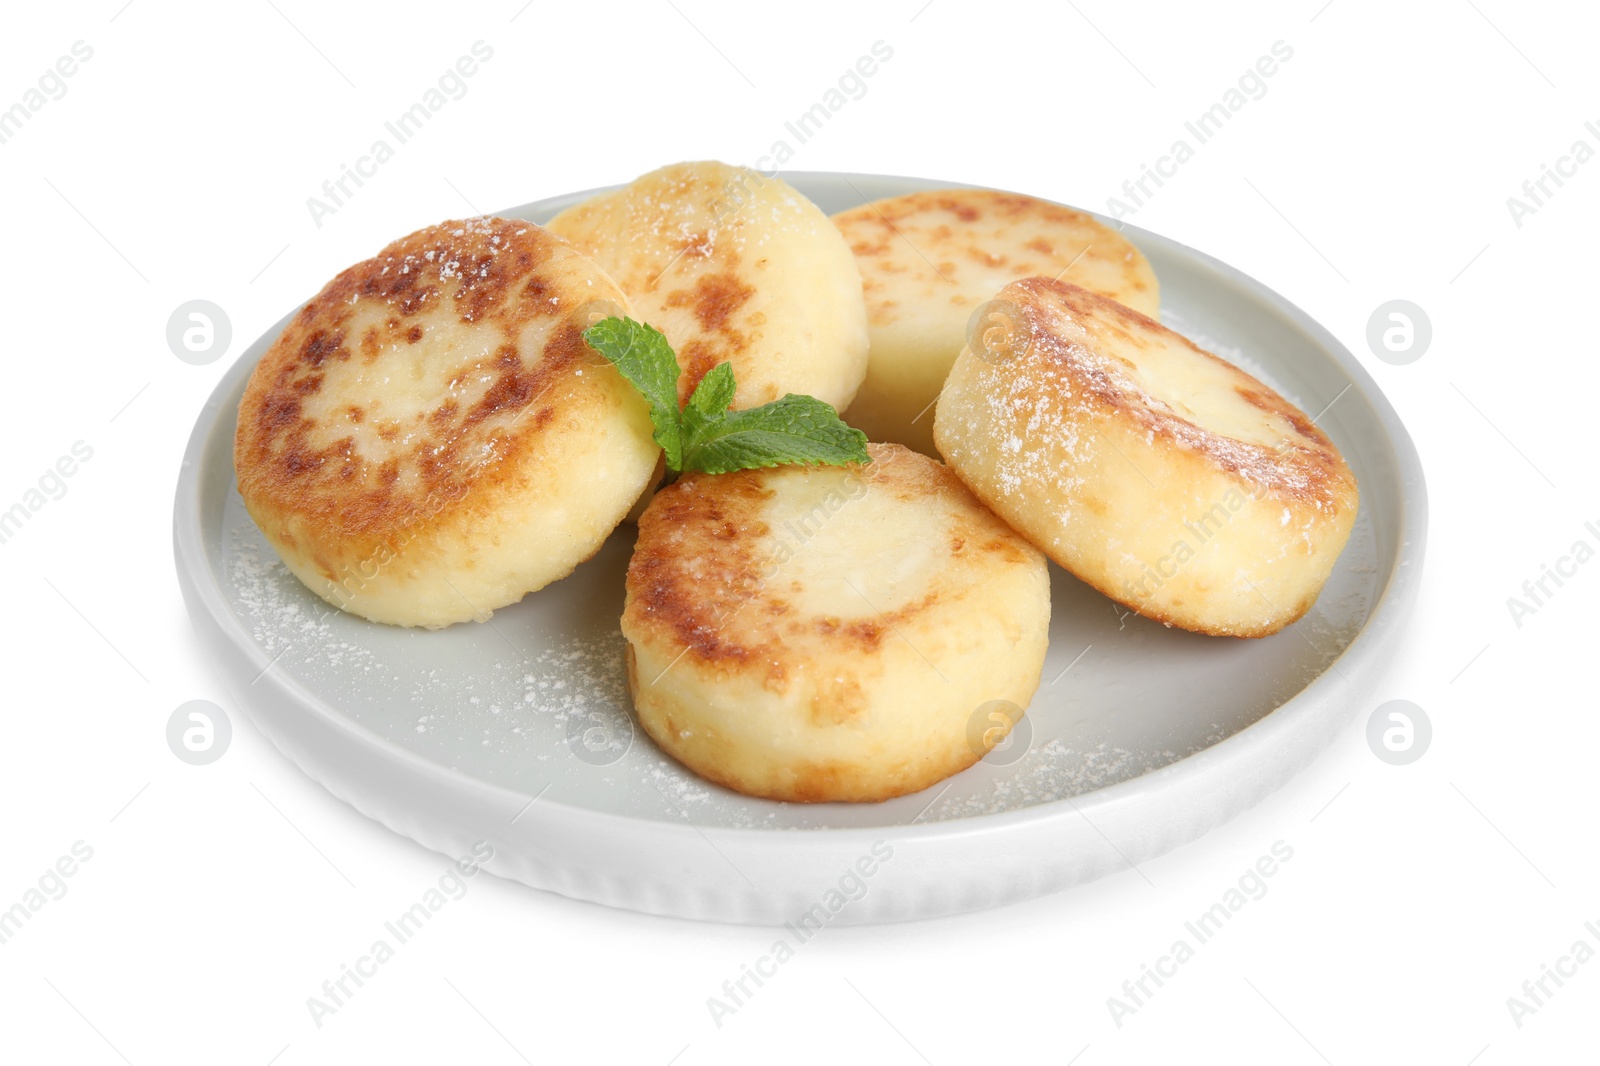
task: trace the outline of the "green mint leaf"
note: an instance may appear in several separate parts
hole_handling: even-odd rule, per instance
[[[761,407],[740,411],[724,411],[709,417],[693,402],[683,411],[683,468],[713,474],[798,463],[835,465],[870,462],[864,433],[843,423],[832,406],[809,396],[791,394]],[[728,367],[727,381],[733,382],[732,370]]]
[[[650,326],[625,318],[609,317],[585,330],[584,339],[618,368],[649,403],[655,441],[663,448],[668,468],[677,473],[692,470],[713,474],[798,463],[836,465],[871,462],[864,433],[843,423],[832,406],[811,396],[791,394],[755,409],[730,411],[737,385],[731,363],[720,363],[705,375],[681,410],[677,400],[678,362],[665,336]]]
[[[583,334],[585,341],[609,360],[648,402],[655,440],[665,452],[667,465],[674,471],[682,469],[682,435],[677,393],[679,367],[673,351],[664,335],[650,326],[627,318],[609,317],[589,327]]]
[[[686,407],[694,415],[685,414],[685,420],[692,417],[703,423],[712,421],[723,415],[732,404],[736,390],[736,381],[731,363],[723,361],[706,373],[687,402]]]

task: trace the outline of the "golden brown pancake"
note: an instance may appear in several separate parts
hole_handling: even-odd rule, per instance
[[[924,788],[974,763],[1015,723],[986,713],[1000,702],[1020,713],[1034,694],[1045,654],[1050,608],[1048,575],[1043,557],[979,502],[943,464],[897,445],[872,444],[869,466],[785,467],[685,477],[658,493],[644,514],[628,578],[622,629],[628,640],[630,682],[640,722],[662,748],[704,777],[751,795],[802,802],[880,800]]]
[[[629,309],[626,297],[598,266],[561,239],[532,224],[495,217],[434,225],[393,243],[376,256],[341,273],[297,314],[256,366],[240,404],[234,456],[239,490],[248,510],[291,571],[328,602],[375,621],[433,627],[479,618],[564,575],[595,552],[647,485],[659,456],[643,400],[609,363],[585,344],[580,333],[595,317]]]
[[[950,189],[917,193],[871,202],[833,216],[850,245],[863,277],[870,341],[868,371],[847,418],[874,440],[895,441],[934,456],[932,406],[968,334],[974,312],[1007,282],[1030,276],[1060,277],[1152,316],[1157,314],[1159,285],[1148,261],[1128,240],[1087,214],[1030,196],[982,189]]]
[[[756,407],[790,393],[812,395],[842,411],[853,399],[866,367],[867,335],[860,277],[847,245],[826,215],[781,179],[715,162],[680,163],[644,175],[622,189],[604,193],[562,212],[548,225],[602,265],[628,294],[641,319],[665,333],[682,367],[679,398],[685,400],[706,373],[722,361],[731,362],[738,385],[733,408]]]
[[[1149,618],[1203,633],[1254,637],[1274,633],[1301,617],[1314,603],[1348,537],[1359,507],[1356,481],[1334,444],[1303,412],[1258,380],[1136,311],[1065,282],[1033,277],[1006,286],[996,298],[989,323],[960,355],[938,401],[934,432],[939,449],[972,491],[1051,558],[1093,587]]]

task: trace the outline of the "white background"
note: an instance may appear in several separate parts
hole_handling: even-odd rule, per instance
[[[1585,568],[1518,628],[1505,602],[1600,519],[1595,481],[1593,296],[1600,162],[1586,166],[1518,228],[1505,202],[1600,119],[1592,10],[1504,0],[1229,4],[816,3],[780,11],[694,0],[629,5],[384,3],[367,10],[305,0],[221,4],[105,1],[12,8],[0,45],[0,106],[10,106],[79,39],[94,55],[0,152],[6,318],[0,508],[11,506],[79,439],[94,456],[0,553],[7,630],[0,908],[14,903],[79,839],[94,856],[0,953],[0,1058],[91,1063],[507,1062],[980,1061],[1562,1062],[1592,1059],[1600,962],[1588,964],[1518,1029],[1505,1002],[1600,919],[1600,868],[1594,848],[1596,564]],[[719,1031],[704,999],[771,943],[770,932],[614,913],[483,876],[319,1030],[304,1002],[437,878],[443,860],[355,814],[300,774],[233,708],[233,747],[211,767],[185,766],[166,748],[166,718],[184,700],[229,700],[197,648],[170,563],[171,496],[183,444],[206,395],[247,343],[343,267],[423,224],[630,178],[666,162],[705,157],[752,163],[878,39],[894,56],[789,166],[939,177],[1021,190],[1098,210],[1280,39],[1294,58],[1133,220],[1254,274],[1324,323],[1365,361],[1413,433],[1427,470],[1432,528],[1419,608],[1379,697],[1413,699],[1433,718],[1433,747],[1410,767],[1375,759],[1357,722],[1307,771],[1247,815],[1137,872],[997,912],[886,928],[827,930]],[[304,203],[479,38],[495,50],[468,88],[319,229]],[[1279,839],[1295,856],[1214,942],[1119,1029],[1105,1003]],[[171,310],[194,297],[216,301],[232,317],[233,348],[208,367],[180,363],[163,338]],[[1412,299],[1432,316],[1433,346],[1411,366],[1382,364],[1365,346],[1367,316],[1392,298]]]

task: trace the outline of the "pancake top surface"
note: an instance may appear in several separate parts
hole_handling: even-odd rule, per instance
[[[983,189],[952,189],[921,192],[869,203],[837,214],[833,219],[849,241],[861,271],[871,324],[876,328],[916,317],[931,307],[947,306],[960,320],[1009,281],[1033,275],[1059,276],[1151,314],[1158,303],[1158,285],[1149,264],[1130,242],[1088,214],[1030,196]]]
[[[1007,285],[997,296],[993,335],[979,331],[979,358],[992,365],[999,383],[986,400],[1007,423],[1016,422],[1016,412],[1027,412],[1029,435],[1039,433],[1073,447],[1078,434],[1067,430],[1066,409],[1090,410],[1136,428],[1149,442],[1160,441],[1205,456],[1212,464],[1279,497],[1327,510],[1354,501],[1355,481],[1332,440],[1298,408],[1252,376],[1138,312],[1072,284],[1036,276]],[[1021,449],[1001,441],[1002,453],[1017,454]]]
[[[377,255],[342,272],[298,313],[258,363],[241,401],[234,455],[240,490],[248,504],[298,518],[305,529],[338,537],[379,538],[428,523],[513,475],[514,459],[536,448],[559,405],[576,406],[597,393],[572,386],[609,369],[582,341],[579,308],[596,298],[625,308],[625,300],[600,270],[563,240],[529,223],[493,218],[440,223],[394,242]]]
[[[999,568],[1044,563],[1036,551],[976,500],[948,467],[896,444],[868,444],[873,463],[845,468],[792,466],[711,476],[691,474],[659,492],[640,522],[640,534],[629,572],[629,604],[625,613],[630,628],[686,647],[692,660],[726,669],[752,668],[777,677],[840,653],[869,655],[983,587]]]
[[[786,183],[745,168],[708,161],[674,164],[644,175],[621,189],[602,194],[566,210],[551,221],[551,228],[596,259],[631,297],[641,313],[672,340],[681,367],[680,400],[686,399],[706,373],[722,361],[733,362],[738,376],[740,407],[776,399],[783,389],[757,396],[752,392],[763,371],[760,360],[778,322],[800,322],[816,310],[792,304],[778,284],[776,293],[764,290],[761,284],[788,271],[815,270],[814,257],[795,258],[795,241],[808,248],[818,241],[838,241],[828,217]]]

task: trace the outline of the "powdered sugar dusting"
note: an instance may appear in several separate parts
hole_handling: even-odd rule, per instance
[[[233,547],[227,558],[227,570],[234,589],[236,609],[260,648],[275,660],[296,650],[303,656],[315,653],[331,668],[369,670],[375,665],[369,652],[361,644],[338,638],[329,620],[337,610],[311,595],[288,570],[252,525],[234,527],[231,537]]]
[[[1087,748],[1077,748],[1056,738],[1031,749],[1011,772],[988,781],[986,787],[962,795],[944,797],[928,812],[928,819],[942,820],[991,814],[1063,799],[1069,799],[1137,776],[1179,757],[1173,751],[1143,756],[1104,741]]]

